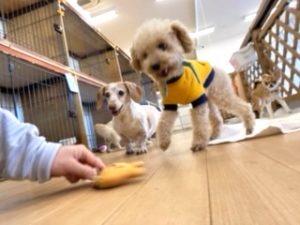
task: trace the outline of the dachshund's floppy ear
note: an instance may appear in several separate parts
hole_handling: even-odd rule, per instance
[[[136,52],[132,46],[130,50],[131,54],[131,64],[133,68],[137,71],[141,71],[141,67],[140,62],[137,56]]]
[[[105,86],[103,86],[98,90],[96,98],[96,109],[99,110],[100,110],[102,106],[104,101],[104,97],[105,91],[106,90]]]
[[[188,53],[192,51],[193,49],[194,48],[192,39],[190,37],[186,28],[181,22],[177,21],[172,21],[171,24],[171,28],[174,33],[176,36],[178,40],[182,46],[184,51],[184,53]]]
[[[140,102],[142,98],[142,90],[139,86],[132,82],[125,81],[124,84],[128,92],[130,97],[136,102]]]

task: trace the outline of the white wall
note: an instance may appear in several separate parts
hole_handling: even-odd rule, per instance
[[[207,45],[201,48],[202,47],[197,47],[197,59],[199,60],[203,60],[208,61],[213,65],[215,65],[223,69],[227,72],[229,73],[234,71],[234,69],[229,62],[229,60],[234,52],[240,49],[240,47],[245,35],[244,34],[242,35],[236,36],[213,44]],[[198,46],[202,45],[198,42]]]

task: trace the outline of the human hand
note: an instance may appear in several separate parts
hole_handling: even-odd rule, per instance
[[[97,175],[98,171],[104,168],[105,166],[101,159],[96,157],[94,154],[83,145],[66,145],[59,148],[52,165],[51,172],[51,177],[65,176],[67,180],[73,183],[77,182],[81,179],[92,179]]]

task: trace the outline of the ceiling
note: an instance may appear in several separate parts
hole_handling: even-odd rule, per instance
[[[128,53],[136,29],[145,21],[152,18],[166,18],[179,20],[185,24],[191,32],[215,25],[215,32],[210,35],[197,40],[198,46],[203,46],[207,45],[242,34],[246,34],[248,28],[251,24],[243,21],[243,17],[257,10],[261,0],[242,1],[240,0],[164,0],[160,2],[153,0],[91,0],[83,2],[88,3],[82,6],[93,15],[112,9],[116,10],[119,15],[115,18],[98,25],[97,26],[105,36],[115,44]],[[195,5],[197,6],[195,11]]]

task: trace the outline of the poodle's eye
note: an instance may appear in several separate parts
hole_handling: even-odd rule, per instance
[[[160,44],[159,42],[158,48],[163,51],[165,51],[168,47],[168,45],[166,43],[162,42]]]
[[[148,55],[145,51],[145,54],[144,52],[142,58],[145,59],[149,56]]]
[[[103,95],[107,98],[111,97],[110,96],[110,93],[107,92]]]
[[[120,90],[118,93],[119,96],[123,96],[125,94],[124,91]]]

